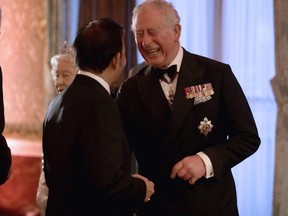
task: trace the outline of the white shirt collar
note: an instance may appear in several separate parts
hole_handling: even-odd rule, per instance
[[[92,78],[99,82],[107,91],[110,95],[111,94],[110,90],[110,86],[109,85],[104,79],[99,76],[96,75],[92,73],[87,71],[79,70],[78,74],[81,74]]]
[[[178,53],[174,59],[168,67],[172,66],[170,65],[175,65],[176,63],[177,67],[177,72],[181,71],[180,70],[181,65],[183,57],[183,52],[184,54],[183,48],[180,46]]]

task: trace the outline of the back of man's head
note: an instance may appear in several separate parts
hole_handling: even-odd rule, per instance
[[[100,73],[108,67],[110,63],[114,56],[122,50],[124,29],[117,23],[111,19],[107,18],[95,20],[91,22],[79,29],[73,45],[76,52],[76,63],[81,70],[93,69],[95,71]]]

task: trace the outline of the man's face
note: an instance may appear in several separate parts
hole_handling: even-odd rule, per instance
[[[124,70],[123,70],[126,65],[127,61],[126,56],[126,50],[124,42],[124,37],[123,35],[122,42],[122,49],[120,55],[120,59],[117,71],[117,77],[115,77],[115,82],[113,82],[112,87],[112,88],[117,87],[119,87],[123,81],[125,77]]]
[[[144,59],[150,64],[155,67],[167,67],[173,60],[177,54],[179,49],[180,26],[170,27],[164,22],[163,15],[159,10],[150,6],[146,6],[140,10],[136,16],[135,35],[135,40],[139,51]]]

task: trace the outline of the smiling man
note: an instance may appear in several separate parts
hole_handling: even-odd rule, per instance
[[[235,166],[251,155],[258,149],[260,141],[254,119],[245,96],[229,65],[201,56],[190,53],[182,47],[179,40],[181,33],[180,17],[172,4],[163,0],[147,0],[134,8],[132,20],[132,27],[139,52],[148,64],[142,68],[122,85],[117,100],[121,113],[126,134],[138,161],[139,174],[146,176],[155,183],[155,194],[149,203],[138,210],[137,216],[159,215],[164,216],[192,216],[196,215],[207,216],[238,216],[235,184],[231,170]]]

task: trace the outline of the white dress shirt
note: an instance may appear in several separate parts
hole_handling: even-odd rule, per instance
[[[111,94],[110,89],[110,87],[108,83],[102,78],[90,72],[81,70],[77,73],[80,74],[81,74],[92,78],[99,82],[107,91],[110,95]]]
[[[178,78],[179,73],[183,57],[183,49],[181,46],[176,57],[175,58],[168,67],[169,67],[176,64],[177,66],[177,72],[178,72],[174,80],[170,83],[169,82],[171,81],[167,74],[164,74],[165,79],[168,80],[168,83],[159,78],[159,80],[164,93],[168,101],[169,97],[169,91],[171,88],[174,93],[175,94]],[[200,156],[203,161],[205,165],[206,172],[205,177],[208,178],[213,177],[214,175],[214,171],[213,166],[209,157],[203,152],[198,152],[197,155]]]

